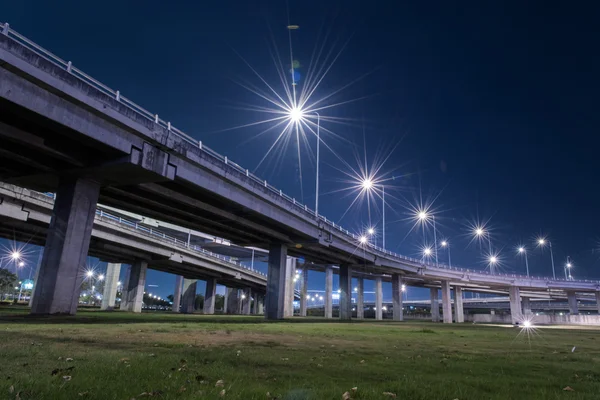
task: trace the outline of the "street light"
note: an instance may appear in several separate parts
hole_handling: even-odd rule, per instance
[[[573,265],[571,262],[570,256],[567,256],[567,262],[565,266],[565,274],[566,276],[568,271],[568,278],[569,280],[573,280],[571,272],[571,267],[572,269]]]
[[[363,235],[359,237],[359,242],[362,244],[366,244],[367,242],[367,237]]]
[[[491,240],[489,232],[488,232],[481,226],[476,226],[474,230],[474,235],[478,238],[482,238],[487,237],[488,241],[489,251],[490,255],[492,252]]]
[[[385,186],[381,184],[380,186],[382,191],[382,248],[386,249],[385,248],[385,207],[386,209],[385,202]],[[375,186],[374,180],[369,177],[367,177],[362,180],[361,185],[364,191],[370,192]],[[392,177],[393,180],[396,177]]]
[[[525,257],[526,272],[528,277],[530,276],[529,271],[528,262],[528,258],[526,249],[524,246],[520,246],[518,249],[519,254],[523,254]]]
[[[446,248],[447,248],[448,258],[448,264],[450,268],[451,266],[451,262],[450,247],[449,243],[447,240],[443,240],[441,243],[441,247]]]
[[[427,221],[431,218],[433,222],[434,236],[434,243],[435,259],[436,265],[438,264],[437,237],[437,231],[436,226],[435,215],[431,214],[432,215],[428,214],[426,210],[421,210],[417,212],[417,217],[419,221],[423,224],[423,230],[424,242],[426,239],[425,234],[425,230],[424,226]]]
[[[550,240],[546,240],[543,236],[537,239],[538,248],[539,247],[545,247],[546,243],[547,242],[549,246],[551,258],[552,269],[553,275],[553,279],[556,279],[555,268],[553,255],[552,248],[552,244]],[[566,276],[566,270],[565,272],[565,278]]]
[[[11,257],[13,261],[16,261],[20,259],[21,257],[21,253],[18,251],[14,251],[11,253]]]
[[[490,271],[493,275],[495,272],[495,265],[496,265],[498,261],[498,257],[495,255],[491,255],[488,260],[489,262],[490,267]]]

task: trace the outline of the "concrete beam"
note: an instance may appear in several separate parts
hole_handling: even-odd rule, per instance
[[[195,309],[195,303],[197,291],[197,279],[183,279],[183,292],[181,304],[181,312],[185,314],[190,314],[194,313]]]
[[[451,292],[450,282],[445,280],[444,279],[441,283],[442,300],[443,318],[443,323],[452,323],[453,321],[452,315]]]
[[[579,313],[578,305],[577,301],[576,292],[572,291],[568,291],[567,294],[569,309],[570,316],[571,315],[578,315]]]
[[[357,289],[356,293],[357,299],[356,301],[357,319],[364,319],[364,278],[360,277],[358,278],[357,279]]]
[[[522,309],[521,305],[520,288],[517,286],[512,286],[509,288],[510,308],[512,323],[515,324],[519,323],[522,319]]]
[[[308,268],[305,266],[302,271],[301,281],[300,298],[300,316],[305,317],[307,316],[308,286]]]
[[[376,320],[382,320],[383,318],[383,303],[382,282],[382,278],[380,277],[376,277],[375,282],[375,294],[376,302],[375,300],[376,306],[375,304],[376,309],[375,316]]]
[[[464,318],[463,295],[463,291],[462,287],[458,286],[454,286],[454,299],[455,321],[457,323],[464,323],[465,319]]]
[[[271,244],[269,247],[269,256],[267,282],[267,289],[265,301],[266,309],[265,317],[269,320],[276,320],[284,318],[285,286],[285,273],[287,253],[287,245],[283,244]]]
[[[56,199],[46,240],[45,248],[35,289],[34,299],[31,310],[31,314],[76,314],[80,289],[83,278],[80,268],[86,265],[86,261],[100,188],[100,184],[91,180],[69,177],[62,177],[59,182]]]
[[[203,313],[206,314],[211,315],[215,313],[215,309],[216,293],[217,282],[216,278],[210,278],[206,280],[206,284],[204,300]]]
[[[113,310],[115,306],[116,296],[118,283],[120,274],[121,264],[107,263],[107,269],[104,284],[103,298],[101,305],[101,310]]]
[[[341,320],[351,320],[352,314],[352,270],[349,266],[345,265],[340,265],[339,270],[340,294],[339,307]]]
[[[403,303],[402,280],[402,276],[399,274],[393,274],[392,277],[392,286],[393,308],[393,321],[403,321]]]
[[[326,275],[325,290],[325,300],[324,304],[325,314],[325,318],[330,319],[332,318],[332,300],[333,288],[332,290],[333,284],[333,271],[331,266],[327,266],[325,271]]]
[[[141,260],[137,260],[130,266],[130,274],[127,289],[127,310],[136,313],[142,313],[143,297],[145,285],[148,262]]]
[[[181,275],[177,275],[176,278],[174,291],[173,300],[172,311],[178,313],[180,312],[181,299],[182,291],[183,278]]]
[[[432,321],[435,322],[439,322],[440,318],[439,309],[439,296],[438,289],[436,288],[430,288],[430,299],[431,309]]]

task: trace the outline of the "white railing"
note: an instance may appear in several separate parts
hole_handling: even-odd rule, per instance
[[[235,162],[204,145],[201,141],[196,140],[182,131],[174,127],[171,123],[160,118],[157,114],[153,114],[122,95],[119,90],[113,90],[73,66],[71,61],[65,61],[52,53],[44,49],[12,29],[8,23],[0,24],[0,32],[21,44],[45,59],[68,72],[97,90],[114,99],[144,118],[153,122],[184,140],[224,164],[224,168],[231,168],[245,175],[260,186],[264,186],[268,191],[287,201],[295,211],[306,214],[324,222],[338,231],[351,237],[358,245],[415,265],[442,268],[470,273],[477,273],[503,277],[512,277],[522,279],[551,280],[558,281],[568,281],[564,279],[551,279],[547,277],[532,277],[516,274],[492,274],[488,271],[475,270],[453,267],[443,264],[434,264],[409,257],[387,250],[370,243],[364,244],[359,244],[359,236],[338,225],[321,215],[316,215],[315,212],[273,186],[269,184]],[[580,280],[580,282],[600,282],[596,281]]]

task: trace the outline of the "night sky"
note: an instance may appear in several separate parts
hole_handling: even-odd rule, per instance
[[[368,164],[390,155],[380,171],[400,177],[389,184],[386,237],[388,249],[419,258],[423,238],[421,230],[411,232],[409,205],[433,200],[439,236],[450,239],[453,264],[471,268],[486,268],[479,244],[470,242],[472,223],[489,221],[493,247],[499,250],[504,273],[524,273],[524,259],[517,257],[515,247],[519,241],[529,247],[529,263],[532,274],[551,276],[549,252],[534,248],[534,237],[544,233],[552,242],[559,277],[567,256],[573,258],[575,278],[599,278],[599,217],[600,191],[595,187],[600,174],[596,159],[600,121],[598,94],[600,90],[597,16],[600,10],[591,2],[464,2],[460,8],[447,2],[359,1],[289,1],[291,23],[301,27],[293,33],[294,58],[301,63],[299,89],[303,88],[315,45],[342,52],[313,95],[317,100],[352,82],[349,87],[333,95],[324,104],[362,99],[320,111],[345,123],[324,122],[323,141],[356,169],[356,154],[364,158],[365,144]],[[265,114],[238,108],[269,105],[237,84],[238,80],[267,90],[240,56],[280,92],[284,91],[269,51],[277,50],[285,70],[290,68],[287,6],[284,0],[223,1],[219,2],[110,1],[98,2],[19,0],[0,4],[0,20],[82,70],[241,165],[254,169],[280,132],[274,129],[255,138],[267,125],[227,130],[266,118]],[[322,146],[320,213],[358,233],[369,224],[367,205],[355,206],[340,220],[355,194],[341,190],[348,186],[344,163]],[[256,173],[295,198],[301,199],[298,159],[293,140],[259,167]],[[314,155],[316,138],[308,135],[309,147],[302,146],[303,202],[314,206]],[[147,279],[162,297],[172,293],[173,277],[153,271]],[[311,277],[310,289],[323,289],[324,276],[316,273]],[[380,225],[381,205],[371,207],[371,223]],[[440,261],[446,261],[446,254],[440,251]],[[426,241],[434,240],[431,228]]]

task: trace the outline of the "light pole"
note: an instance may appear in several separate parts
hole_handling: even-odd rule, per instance
[[[556,279],[555,269],[554,258],[553,259],[552,244],[550,240],[546,241],[546,239],[544,238],[539,238],[537,242],[539,247],[544,247],[546,243],[547,242],[549,246],[551,258],[551,262],[553,275],[553,279]]]
[[[420,220],[423,225],[423,235],[424,241],[426,241],[425,228],[424,229],[425,224],[431,216],[433,222],[434,234],[434,245],[435,259],[436,265],[438,264],[437,237],[437,232],[435,219],[435,215],[430,215],[425,211],[419,211],[417,214],[417,218]]]
[[[449,243],[447,240],[443,240],[441,243],[441,245],[443,248],[447,248],[448,258],[448,264],[451,269],[451,262],[450,247]]]
[[[572,264],[571,261],[570,256],[567,256],[567,262],[564,269],[566,279],[571,280],[573,280],[571,273]],[[567,275],[567,271],[568,273],[568,278]]]
[[[524,246],[520,246],[518,249],[519,254],[523,254],[525,257],[526,272],[528,277],[530,276],[529,271],[528,263],[528,259],[527,252]]]
[[[315,214],[318,219],[319,213],[318,214],[319,197],[319,178],[320,144],[320,114],[316,112],[317,120],[317,135],[316,158],[316,189],[315,210]]]
[[[382,202],[383,200],[382,209],[382,248],[385,249],[385,185],[379,185],[382,189]],[[361,185],[363,189],[368,192],[374,188],[375,184],[371,178],[366,178],[362,180]]]
[[[432,255],[432,251],[431,247],[425,247],[423,250],[422,258],[422,262],[424,262],[426,256],[428,258]]]
[[[498,259],[496,256],[492,255],[488,259],[490,267],[490,271],[493,275],[495,272],[495,266],[498,261]]]

